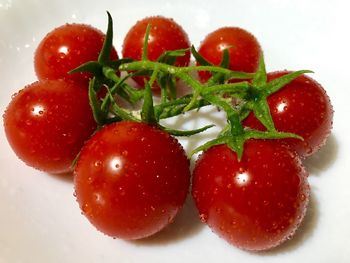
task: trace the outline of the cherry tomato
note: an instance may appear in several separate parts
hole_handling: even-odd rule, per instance
[[[273,94],[268,98],[268,102],[273,120],[278,131],[291,132],[299,135],[303,137],[304,141],[296,139],[286,139],[280,140],[291,146],[303,158],[311,155],[317,151],[326,141],[332,127],[333,111],[330,100],[322,86],[310,77],[303,75],[294,80],[277,92]],[[255,129],[264,130],[264,126],[257,120],[252,113],[244,121],[244,125]],[[268,81],[272,80],[289,73],[286,71],[274,72],[268,74]]]
[[[307,207],[309,196],[309,186],[307,180],[307,175],[297,155],[282,145],[273,141],[251,140],[246,142],[242,159],[237,161],[237,155],[225,145],[215,146],[204,152],[197,162],[194,170],[192,194],[199,212],[201,220],[207,223],[213,231],[233,245],[248,250],[265,250],[276,246],[293,235],[303,218]]]
[[[224,27],[216,30],[207,35],[200,45],[198,52],[200,54],[209,62],[215,65],[220,65],[223,57],[223,50],[228,49],[229,51],[229,69],[237,71],[241,71],[251,73],[255,72],[258,68],[259,58],[262,51],[260,45],[255,37],[250,33],[242,28],[234,27]],[[210,72],[200,71],[199,76],[202,82],[206,82],[211,76]]]
[[[94,131],[96,127],[89,104],[87,92],[86,88],[74,82],[62,80],[46,80],[33,83],[27,86],[13,97],[4,115],[4,125],[7,138],[12,148],[19,158],[28,165],[40,170],[52,173],[62,173],[70,171],[72,162],[81,149],[85,140],[89,138]]]
[[[35,71],[39,79],[59,79],[64,78],[87,83],[92,74],[87,73],[78,73],[68,74],[69,71],[88,61],[96,61],[102,48],[103,42],[106,36],[99,30],[86,24],[66,24],[50,31],[40,43],[35,53],[34,61]],[[114,60],[118,58],[117,53],[113,47],[110,58]]]
[[[140,239],[151,235],[161,230],[171,222],[184,203],[188,191],[190,177],[189,162],[183,149],[176,139],[164,132],[146,124],[126,121],[110,124],[99,131],[87,142],[82,150],[75,169],[75,187],[77,200],[83,213],[98,230],[110,236],[126,239]]]
[[[187,34],[174,20],[160,16],[153,16],[151,17],[147,17],[137,22],[128,32],[124,40],[122,53],[124,58],[131,58],[136,60],[140,60],[142,56],[143,46],[146,29],[149,23],[152,27],[149,35],[148,50],[148,60],[155,61],[166,51],[189,48],[190,44]],[[190,52],[188,51],[185,56],[179,57],[176,59],[175,66],[188,66],[190,59]],[[144,83],[148,78],[140,76],[133,79],[143,88]]]

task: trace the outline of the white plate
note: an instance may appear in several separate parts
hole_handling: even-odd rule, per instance
[[[262,253],[248,253],[231,246],[216,236],[198,220],[192,205],[189,201],[172,226],[152,238],[137,242],[127,242],[110,238],[95,230],[81,214],[73,196],[73,188],[71,180],[44,174],[26,166],[16,158],[6,141],[3,128],[0,129],[0,263],[31,262],[173,262],[327,262],[350,262],[350,189],[350,144],[349,103],[350,93],[349,80],[350,43],[348,26],[350,25],[348,1],[261,0],[241,1],[180,1],[102,0],[96,1],[48,0],[0,0],[0,111],[3,112],[13,93],[35,79],[33,67],[33,53],[40,39],[53,28],[67,22],[89,23],[105,31],[106,25],[105,9],[111,12],[115,21],[115,46],[120,50],[123,38],[130,26],[143,17],[158,14],[174,18],[188,33],[193,44],[197,46],[207,33],[221,26],[232,25],[243,27],[255,34],[264,49],[268,71],[283,69],[311,69],[315,72],[312,76],[323,84],[331,98],[335,109],[334,128],[327,145],[315,156],[305,162],[310,174],[310,183],[312,187],[312,200],[304,223],[294,238],[276,249]],[[188,149],[201,141],[197,137],[196,141],[182,141]]]

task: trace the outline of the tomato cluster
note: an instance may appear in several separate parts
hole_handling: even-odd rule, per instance
[[[201,220],[220,236],[235,246],[248,250],[263,250],[275,247],[292,236],[304,217],[308,204],[310,189],[302,160],[315,153],[326,141],[331,129],[333,114],[332,105],[323,87],[301,71],[285,71],[266,73],[260,44],[252,34],[239,27],[223,27],[209,34],[201,43],[198,51],[190,44],[187,34],[174,20],[159,16],[146,18],[136,23],[127,34],[124,40],[121,60],[112,45],[113,30],[110,15],[107,35],[90,26],[79,24],[67,24],[53,30],[40,43],[35,54],[34,67],[39,80],[27,86],[13,97],[4,115],[4,125],[7,138],[16,155],[31,167],[50,173],[73,172],[76,198],[83,213],[98,230],[110,236],[126,239],[139,239],[155,234],[172,222],[184,203],[189,190],[191,177],[189,159],[174,135],[190,135],[205,131],[209,126],[191,131],[179,131],[164,127],[159,123],[161,119],[178,115],[208,105],[216,106],[226,111],[228,124],[216,138],[199,147],[196,151],[203,151],[194,166],[191,192]],[[117,103],[118,95],[130,103],[143,101],[139,114],[135,114]],[[192,93],[180,97],[176,96],[177,79],[181,79],[192,88]],[[154,105],[151,87],[161,90],[153,95],[160,96],[160,104]],[[125,81],[132,77],[138,84],[134,87]],[[191,53],[196,61],[196,66],[189,66]],[[192,71],[197,71],[199,78],[193,77]]]

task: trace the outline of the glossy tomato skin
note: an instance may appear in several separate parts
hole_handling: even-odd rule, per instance
[[[123,121],[106,126],[95,134],[85,145],[75,168],[75,188],[77,200],[83,213],[98,230],[110,236],[125,239],[140,239],[151,235],[161,230],[171,222],[184,203],[188,191],[190,178],[189,162],[183,149],[176,139],[166,133],[146,124],[127,121]]]
[[[160,16],[150,16],[152,17],[147,17],[137,22],[128,32],[124,40],[122,54],[124,58],[131,58],[137,60],[141,60],[145,34],[148,23],[152,26],[149,36],[148,49],[148,60],[155,61],[166,51],[189,48],[191,46],[187,35],[183,28],[172,19]],[[190,52],[188,51],[185,55],[176,59],[175,66],[188,66],[190,59]],[[139,86],[143,87],[146,78],[141,76],[133,78]]]
[[[99,30],[89,25],[83,24],[65,24],[49,32],[43,39],[36,50],[34,60],[34,65],[36,74],[40,80],[47,79],[59,79],[63,78],[81,82],[87,84],[91,74],[87,73],[78,73],[68,74],[68,72],[82,64],[89,61],[96,61],[102,48],[105,35]],[[116,60],[118,56],[114,48],[111,50],[111,59]]]
[[[4,114],[4,126],[6,135],[9,143],[16,154],[22,160],[28,165],[37,169],[50,173],[64,173],[71,170],[71,164],[85,142],[96,129],[96,124],[93,118],[89,102],[86,88],[71,81],[59,80],[48,80],[35,82],[27,86],[13,97]]]
[[[229,69],[236,71],[241,71],[251,73],[255,72],[258,68],[259,58],[262,51],[259,42],[250,32],[238,27],[222,27],[208,34],[201,43],[198,51],[205,59],[215,65],[220,65],[223,55],[223,50],[229,48],[229,54],[230,58],[229,63]],[[199,76],[202,82],[207,81],[211,76],[210,72],[200,71]]]
[[[296,133],[304,138],[304,141],[296,139],[287,139],[279,140],[286,143],[303,158],[310,156],[317,151],[320,147],[324,145],[332,127],[333,115],[333,109],[329,98],[322,86],[310,77],[303,75],[294,80],[275,93],[268,97],[268,102],[273,120],[275,124],[276,129],[280,131]],[[243,122],[245,126],[261,130],[265,129],[263,125],[259,122],[252,113]],[[290,72],[287,71],[281,71],[279,72],[273,72],[268,74],[268,82]]]
[[[301,164],[299,157],[280,144],[273,141],[251,140],[246,143],[242,159],[238,162],[236,154],[225,145],[215,146],[204,152],[197,162],[194,170],[192,186],[192,194],[202,221],[207,223],[213,231],[233,245],[246,250],[266,250],[278,245],[293,235],[303,218],[307,207],[309,196],[309,186],[307,180],[307,175]]]

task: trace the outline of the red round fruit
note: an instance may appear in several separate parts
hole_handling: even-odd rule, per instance
[[[137,22],[128,32],[124,40],[122,53],[124,58],[131,58],[136,60],[140,60],[142,56],[143,47],[146,29],[149,23],[152,26],[150,31],[148,45],[148,60],[155,61],[166,51],[190,48],[190,43],[187,35],[183,28],[172,19],[159,16],[153,16],[151,17],[147,17]],[[190,59],[190,50],[185,55],[176,59],[175,66],[188,66]],[[133,79],[143,88],[145,81],[149,78],[140,76]]]
[[[82,150],[75,169],[75,187],[77,200],[83,213],[98,230],[110,236],[126,239],[140,239],[151,235],[159,231],[169,224],[183,205],[188,192],[190,177],[189,162],[182,147],[175,138],[160,130],[147,124],[127,121],[110,124],[99,131],[87,142]]]
[[[19,158],[28,165],[40,170],[51,173],[62,173],[70,171],[72,163],[78,153],[85,142],[95,130],[96,126],[90,107],[86,88],[76,83],[62,80],[47,80],[33,83],[27,86],[17,94],[13,98],[4,114],[4,127],[7,138],[12,148]]]
[[[258,68],[259,60],[262,51],[259,43],[253,35],[244,29],[236,27],[224,27],[216,30],[207,35],[200,45],[198,52],[201,55],[209,62],[215,65],[220,65],[223,57],[223,51],[227,48],[229,51],[229,69],[236,71],[241,71],[251,73],[255,72]],[[210,72],[200,71],[199,76],[202,82],[206,82],[211,76]]]
[[[285,132],[291,132],[299,135],[303,137],[304,141],[290,138],[281,140],[289,145],[303,158],[311,155],[319,149],[325,143],[327,138],[331,131],[333,118],[333,109],[329,98],[322,86],[310,77],[303,75],[288,84],[278,91],[268,97],[268,102],[273,120],[277,130]],[[265,130],[264,126],[257,120],[254,114],[250,114],[243,122],[244,125],[255,129]],[[268,74],[268,81],[272,80],[287,74],[289,71],[281,71],[279,72],[273,72]]]
[[[63,78],[77,81],[81,81],[86,84],[91,76],[89,73],[78,73],[68,74],[68,72],[82,64],[89,61],[96,61],[102,48],[105,35],[99,30],[91,26],[84,24],[66,24],[50,31],[40,43],[35,53],[34,64],[36,73],[39,79],[39,80],[48,79],[59,79]],[[111,59],[114,60],[118,58],[117,53],[113,47],[111,54]]]
[[[282,145],[274,141],[250,140],[245,143],[245,149],[241,161],[237,160],[237,155],[225,145],[214,146],[202,154],[195,166],[193,177],[192,194],[202,221],[207,223],[213,231],[233,245],[248,250],[263,250],[275,247],[292,236],[302,220],[307,207],[309,196],[309,186],[307,180],[307,175],[298,156]]]

